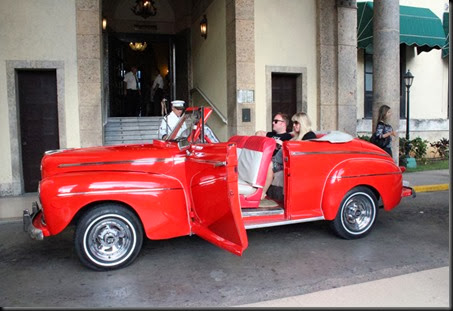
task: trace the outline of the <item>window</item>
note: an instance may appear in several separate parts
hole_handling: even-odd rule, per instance
[[[364,118],[368,119],[372,119],[373,103],[373,55],[365,53],[364,56]],[[400,119],[406,118],[406,93],[404,81],[403,76],[406,71],[406,46],[401,44],[400,49],[400,113]]]
[[[364,58],[365,62],[364,85],[364,117],[367,118],[372,118],[373,93],[373,67],[372,54],[367,54],[365,52]]]

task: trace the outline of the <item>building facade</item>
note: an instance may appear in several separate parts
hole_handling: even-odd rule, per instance
[[[142,96],[148,98],[156,67],[166,77],[168,99],[183,99],[190,105],[213,105],[216,109],[211,125],[222,141],[235,134],[252,134],[259,129],[270,130],[273,113],[304,111],[311,117],[315,131],[340,130],[354,135],[372,132],[371,120],[365,109],[365,82],[368,54],[357,45],[357,2],[334,0],[152,0],[157,15],[144,18],[133,13],[132,9],[139,0],[43,0],[36,2],[25,0],[0,0],[0,7],[0,134],[0,197],[36,191],[27,183],[38,169],[41,150],[95,146],[104,144],[105,127],[109,119],[121,115],[124,103],[121,80],[133,64],[139,65]],[[442,51],[436,48],[418,55],[414,47],[404,49],[406,66],[415,76],[411,97],[414,135],[430,138],[448,135],[448,58],[441,58]],[[429,8],[441,19],[447,0],[400,1],[404,4]],[[128,48],[129,42],[147,42],[147,49],[142,52],[132,51]],[[202,36],[199,29],[202,22],[207,26],[207,34]],[[145,98],[143,111],[148,111],[149,100]],[[400,121],[400,133],[404,132],[404,120]]]

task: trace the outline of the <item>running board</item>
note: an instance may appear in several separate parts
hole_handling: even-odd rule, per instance
[[[304,218],[305,219],[290,220],[285,221],[265,222],[245,225],[245,229],[253,229],[260,228],[277,226],[294,224],[299,223],[316,221],[326,219],[322,216],[318,216],[320,217]]]
[[[284,213],[284,209],[280,207],[276,207],[272,208],[245,208],[241,209],[242,215],[243,218],[247,217],[260,216],[279,215],[283,215]]]

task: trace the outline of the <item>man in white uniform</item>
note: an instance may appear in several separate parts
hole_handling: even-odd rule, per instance
[[[170,135],[175,127],[178,123],[181,116],[183,112],[185,102],[181,100],[176,100],[171,102],[172,106],[172,111],[168,115],[163,118],[161,124],[159,128],[159,139],[164,139],[169,135]],[[183,124],[178,133],[178,137],[186,128],[185,124]]]

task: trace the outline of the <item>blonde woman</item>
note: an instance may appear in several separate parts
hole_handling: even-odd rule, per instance
[[[296,141],[312,139],[316,138],[316,134],[312,131],[311,126],[312,126],[311,121],[307,114],[303,112],[300,112],[293,115],[291,119],[293,123],[293,130],[292,134],[293,136],[292,141]],[[272,183],[275,173],[283,169],[283,162],[282,149],[278,149],[280,150],[273,156],[269,167],[265,184],[263,188],[262,199],[264,199],[266,195],[267,191]]]

